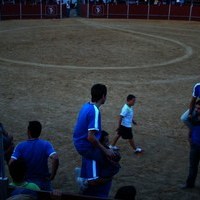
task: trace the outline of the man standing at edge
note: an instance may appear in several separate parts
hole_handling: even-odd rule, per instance
[[[200,99],[200,82],[198,83],[196,83],[193,88],[192,95],[192,97],[190,101],[189,108],[188,110],[181,115],[181,120],[189,129],[189,131],[192,127],[192,125],[190,121],[192,117],[194,114],[194,110],[196,101],[199,99]]]
[[[182,189],[191,188],[195,187],[195,181],[197,176],[199,163],[200,159],[200,100],[198,100],[195,105],[194,113],[193,114],[192,118],[190,118],[190,122],[192,125],[191,131],[189,132],[188,139],[190,143],[190,157],[189,162],[190,160],[189,174],[185,185],[182,186]]]

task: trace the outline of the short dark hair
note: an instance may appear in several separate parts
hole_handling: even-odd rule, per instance
[[[41,123],[38,121],[30,121],[28,127],[28,129],[30,133],[32,138],[38,138],[39,137],[41,133],[42,127]]]
[[[11,163],[9,166],[9,172],[13,180],[13,182],[15,182],[19,183],[24,181],[25,177],[26,170],[26,166],[24,160],[22,159],[19,159],[15,160],[12,162]]]
[[[198,100],[197,102],[196,100],[196,105],[200,105],[200,100]]]
[[[92,86],[91,91],[91,98],[92,102],[96,102],[102,98],[104,94],[105,97],[107,94],[107,87],[105,85],[101,84],[96,84]]]
[[[116,193],[115,195],[115,199],[128,200],[134,200],[136,195],[136,190],[134,186],[124,186],[120,188],[119,188]]]
[[[136,98],[134,95],[130,94],[127,96],[127,101],[131,100]]]

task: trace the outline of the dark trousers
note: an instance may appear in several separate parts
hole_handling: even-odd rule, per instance
[[[186,184],[187,184],[188,187],[194,187],[196,178],[197,176],[198,171],[198,167],[200,159],[200,145],[192,144],[191,143],[190,156],[190,162],[189,173]]]

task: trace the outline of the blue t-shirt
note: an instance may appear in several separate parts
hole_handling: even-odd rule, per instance
[[[121,125],[126,127],[131,128],[132,126],[132,122],[134,114],[134,112],[133,108],[129,106],[126,104],[122,107],[122,109],[120,114],[123,118],[122,119]]]
[[[200,146],[200,120],[198,118],[197,113],[196,113],[191,120],[192,125],[192,129],[191,131],[192,135],[191,137],[192,143]]]
[[[200,98],[200,83],[198,83],[193,87],[193,91],[192,96],[198,98]]]
[[[89,142],[87,138],[88,136],[88,131],[93,130],[95,130],[95,136],[98,140],[100,138],[101,130],[101,115],[99,109],[93,104],[89,102],[85,104],[84,104],[79,113],[79,114],[76,125],[74,129],[73,138],[74,144],[77,150],[80,151],[86,151],[91,149],[94,148],[92,144],[92,143]]]
[[[50,142],[44,140],[38,139],[30,139],[28,140],[23,142],[17,145],[11,157],[11,158],[16,159],[22,158],[25,162],[27,170],[26,173],[26,179],[32,180],[30,179],[46,180],[50,175],[48,167],[48,157],[56,153],[53,147]]]
[[[196,126],[195,125],[192,129],[192,143],[200,146],[200,125]]]

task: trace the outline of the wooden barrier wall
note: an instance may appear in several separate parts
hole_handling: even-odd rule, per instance
[[[80,6],[80,17],[99,18],[114,18],[137,19],[156,19],[189,20],[193,20],[200,21],[200,6],[185,5],[179,6],[181,5],[137,5],[117,4],[119,5],[113,4],[103,4],[89,5],[85,4]],[[32,19],[61,18],[66,17],[66,6],[54,5],[42,5],[40,4],[36,5],[9,4],[5,5],[0,5],[0,20],[11,19]]]
[[[200,21],[200,6],[184,5],[137,5],[117,4],[119,5],[111,4],[100,4],[98,5],[82,5],[81,8],[81,17],[100,18],[117,18],[138,19],[162,19],[183,20],[193,20]]]
[[[103,198],[91,196],[82,195],[78,194],[71,193],[57,192],[56,192],[58,194],[55,194],[55,192],[50,192],[42,191],[38,191],[37,194],[39,200],[113,200],[110,198]],[[8,196],[9,198],[9,194],[16,188],[14,188],[10,186],[8,188]]]
[[[14,19],[44,19],[57,18],[61,18],[66,17],[66,13],[67,13],[66,9],[66,5],[61,5],[63,6],[57,5],[41,5],[43,4],[34,5],[12,4],[7,4],[3,5],[0,5],[0,18],[1,20]]]

